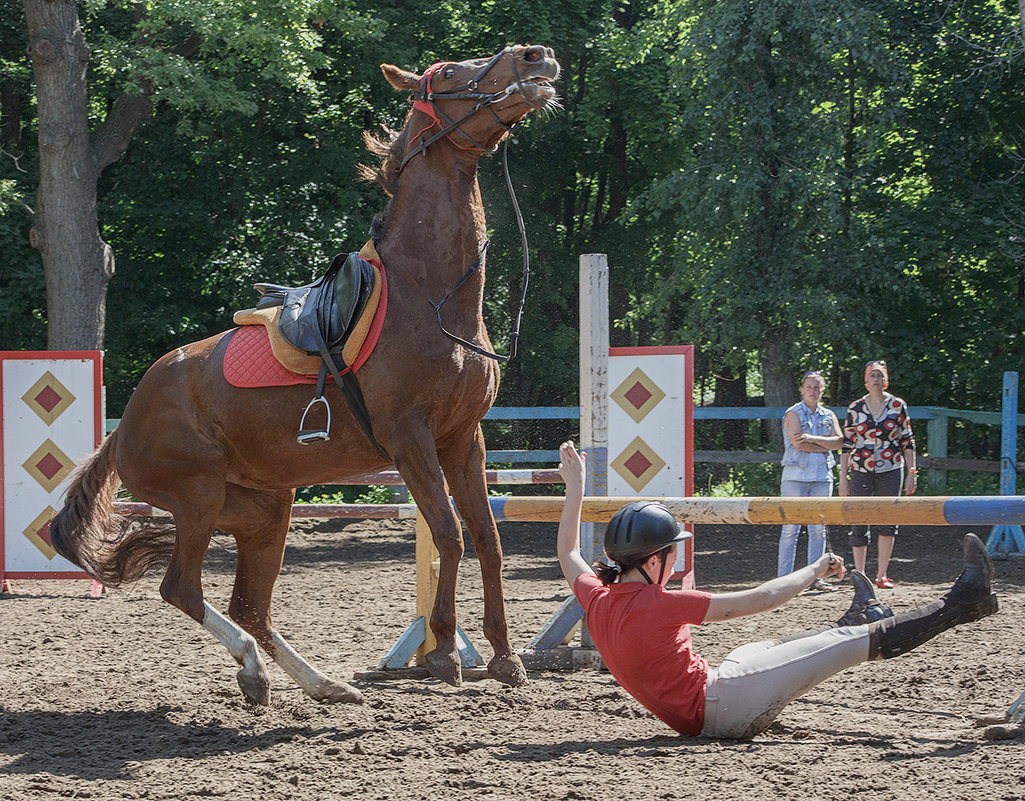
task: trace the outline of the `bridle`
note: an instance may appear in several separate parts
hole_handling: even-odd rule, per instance
[[[461,129],[461,125],[481,110],[487,110],[501,128],[511,132],[518,124],[509,125],[502,121],[491,107],[519,90],[522,83],[515,64],[514,49],[509,46],[489,60],[471,79],[461,86],[443,91],[432,91],[431,79],[447,62],[433,64],[422,76],[419,91],[415,97],[413,107],[431,117],[432,123],[415,135],[420,143],[408,152],[399,165],[399,173],[414,156],[425,153],[428,147],[442,138],[447,138],[452,145],[461,149],[474,149],[484,152],[494,152],[498,147],[487,148]],[[521,322],[529,278],[529,252],[523,219],[509,174],[507,157],[509,137],[506,137],[503,150],[503,168],[507,186],[520,233],[523,252],[523,275],[521,296],[510,338],[509,354],[503,355],[489,351],[452,333],[445,328],[441,316],[441,308],[451,295],[463,285],[481,266],[490,241],[485,241],[476,260],[445,296],[438,302],[427,300],[435,310],[439,327],[443,334],[474,353],[505,363],[516,355]],[[483,93],[478,91],[479,82],[508,53],[514,81],[497,93]],[[471,110],[457,120],[450,119],[434,102],[438,100],[472,99],[481,100]],[[470,148],[457,144],[450,135],[456,131],[472,143]],[[436,125],[441,129],[425,140],[422,135]]]
[[[471,79],[461,86],[449,90],[433,91],[431,85],[434,75],[449,62],[438,62],[426,70],[420,80],[420,88],[414,99],[413,108],[423,112],[431,118],[432,123],[413,137],[420,140],[419,144],[405,155],[399,167],[400,172],[414,156],[425,153],[429,145],[446,136],[455,147],[462,147],[452,140],[450,133],[456,131],[470,141],[475,149],[485,152],[494,152],[495,148],[486,148],[461,129],[460,125],[484,108],[490,113],[499,126],[506,130],[512,130],[513,126],[507,125],[495,113],[491,106],[505,99],[520,89],[522,82],[515,65],[514,48],[507,47],[489,60]],[[499,92],[483,93],[478,91],[479,84],[487,74],[507,53],[509,57],[510,64],[515,80]],[[435,105],[435,99],[447,100],[474,99],[481,101],[462,117],[454,121]],[[425,140],[423,134],[436,125],[440,126],[441,130]]]

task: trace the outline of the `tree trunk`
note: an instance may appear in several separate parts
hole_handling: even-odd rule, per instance
[[[103,343],[106,288],[115,266],[111,250],[99,235],[96,206],[96,187],[101,168],[90,144],[87,113],[86,73],[90,52],[80,26],[76,4],[70,0],[25,0],[24,4],[38,103],[40,176],[30,243],[41,253],[46,280],[48,317],[48,347],[52,350],[102,349]]]
[[[55,350],[102,349],[104,336],[106,288],[114,271],[114,253],[100,236],[96,208],[98,179],[106,167],[123,156],[135,131],[152,114],[152,87],[145,84],[140,94],[122,93],[112,105],[107,116],[91,136],[88,127],[87,72],[90,50],[83,34],[74,0],[23,0],[36,88],[39,126],[40,178],[30,242],[41,254],[47,287],[48,349]],[[194,54],[202,42],[199,34],[191,33],[169,51],[186,58]]]
[[[729,379],[715,374],[715,389],[713,406],[743,407],[748,405],[747,386],[747,366],[742,366],[733,378]],[[747,442],[748,420],[724,420],[719,426],[722,433],[722,438],[719,444],[722,450],[737,451],[747,450]]]
[[[765,393],[765,406],[770,407],[787,407],[793,404],[795,393],[795,383],[791,371],[787,340],[787,330],[785,326],[774,326],[766,330],[763,336],[762,359],[763,382]],[[768,429],[769,439],[776,450],[781,450],[783,443],[781,426],[771,420]]]

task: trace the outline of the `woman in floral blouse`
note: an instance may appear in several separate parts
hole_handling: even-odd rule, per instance
[[[886,362],[874,361],[868,364],[865,371],[865,383],[867,394],[849,405],[845,421],[838,492],[840,496],[900,496],[902,487],[905,494],[913,495],[917,488],[917,477],[915,444],[907,405],[904,400],[885,391],[889,384]],[[892,588],[893,584],[887,573],[897,530],[897,525],[875,526],[878,545],[878,560],[876,585],[881,588]],[[855,568],[864,573],[870,539],[869,526],[856,524],[849,533]]]

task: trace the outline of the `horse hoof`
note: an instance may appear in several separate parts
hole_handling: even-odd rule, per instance
[[[498,681],[513,687],[523,686],[527,681],[527,674],[524,666],[518,655],[514,654],[495,655],[495,657],[488,663],[488,672],[491,677]]]
[[[243,670],[239,670],[236,677],[238,684],[247,700],[251,703],[264,706],[270,705],[270,684],[269,680],[266,676],[249,674]]]
[[[461,663],[456,652],[448,653],[435,649],[427,654],[425,658],[426,665],[430,673],[436,678],[455,687],[461,686]]]
[[[364,701],[364,696],[359,690],[343,682],[333,682],[318,689],[317,693],[312,696],[316,700],[325,703],[349,703],[362,704]]]

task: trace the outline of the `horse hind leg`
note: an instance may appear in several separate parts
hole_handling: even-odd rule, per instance
[[[223,490],[217,498],[209,488],[216,485],[217,479],[208,476],[206,481],[185,484],[175,498],[160,501],[160,505],[173,513],[177,531],[177,539],[160,590],[162,598],[194,619],[223,644],[242,669],[236,674],[239,685],[247,699],[256,704],[268,705],[270,698],[270,683],[265,664],[258,650],[256,640],[212,607],[203,596],[201,576],[202,563],[211,539],[217,515],[223,503]],[[178,498],[189,499],[184,504]]]
[[[511,647],[505,610],[502,571],[503,556],[497,527],[489,504],[485,468],[485,456],[483,436],[478,425],[476,433],[468,447],[454,456],[450,451],[445,454],[445,474],[454,499],[472,540],[481,569],[484,597],[484,611],[483,630],[494,651],[494,657],[488,662],[488,672],[494,679],[511,686],[519,686],[527,682],[527,674],[521,659]]]
[[[364,699],[359,690],[343,682],[330,678],[313,667],[273,628],[270,611],[273,588],[281,567],[290,518],[293,491],[260,491],[228,484],[225,505],[217,525],[233,535],[238,545],[237,568],[229,615],[244,631],[249,633],[271,658],[313,699],[324,702],[360,703]],[[243,678],[250,679],[240,671],[239,681],[244,693],[249,697]]]
[[[247,700],[254,704],[266,706],[270,704],[270,683],[265,664],[257,649],[255,639],[241,629],[204,600],[203,604],[204,614],[202,622],[203,627],[218,639],[241,666],[236,676],[238,684]]]

